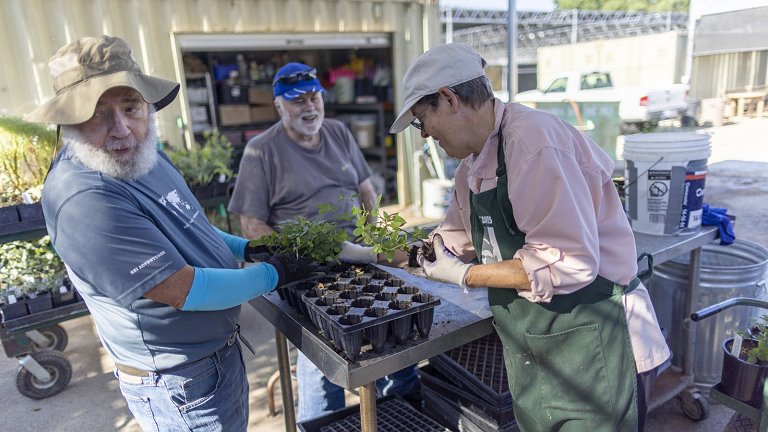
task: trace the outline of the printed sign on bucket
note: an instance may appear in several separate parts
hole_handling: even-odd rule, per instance
[[[625,207],[633,230],[641,233],[659,235],[674,235],[695,232],[701,224],[707,166],[707,160],[710,154],[709,136],[704,134],[680,133],[655,133],[626,136],[624,150],[626,187],[625,188]]]

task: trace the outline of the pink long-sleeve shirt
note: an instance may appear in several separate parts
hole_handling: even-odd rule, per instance
[[[487,191],[496,187],[498,131],[502,127],[509,197],[519,229],[526,234],[525,244],[513,257],[520,259],[531,283],[531,291],[519,290],[521,296],[533,302],[549,302],[554,295],[571,293],[591,283],[598,274],[618,284],[628,284],[637,272],[635,240],[612,181],[613,160],[580,132],[557,117],[516,104],[504,104],[497,99],[495,103],[495,127],[479,155],[472,155],[462,160],[455,174],[454,198],[441,225],[436,229],[449,249],[466,261],[476,256],[471,237],[469,194]],[[638,372],[644,372],[662,363],[671,355],[660,331],[647,289],[641,285],[625,297],[625,306]]]

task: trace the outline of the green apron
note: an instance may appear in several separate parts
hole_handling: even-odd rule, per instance
[[[589,432],[635,432],[637,428],[636,371],[621,294],[631,291],[639,281],[635,278],[629,286],[617,285],[599,275],[591,284],[571,294],[554,296],[550,303],[535,303],[520,297],[516,289],[488,289],[488,298],[494,318],[494,325],[504,347],[504,356],[516,419],[521,430],[533,432],[558,431]],[[470,194],[471,219],[473,244],[482,263],[513,259],[515,252],[525,244],[525,234],[518,229],[508,197],[502,133],[499,128],[497,188],[477,194]]]

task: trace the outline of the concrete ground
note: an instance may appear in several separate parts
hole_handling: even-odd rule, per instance
[[[41,401],[26,399],[15,389],[15,381],[18,364],[14,359],[0,358],[0,430],[9,432],[44,431],[77,432],[102,431],[136,432],[140,430],[126,406],[112,374],[112,363],[101,346],[89,315],[62,323],[69,335],[70,343],[65,352],[73,366],[72,381],[62,393]],[[737,123],[704,130],[712,134],[713,151],[707,180],[706,201],[712,205],[729,208],[731,213],[737,215],[736,233],[739,237],[768,247],[768,156],[768,152],[763,146],[768,135],[768,119],[743,119]],[[251,390],[250,404],[251,410],[249,432],[284,431],[279,385],[275,385],[275,400],[279,416],[268,417],[267,381],[277,367],[274,343],[274,328],[248,306],[244,306],[241,320],[244,328],[249,329],[245,335],[257,350],[256,357],[245,350],[245,356]],[[650,414],[646,430],[652,432],[723,431],[734,412],[723,406],[712,403],[710,418],[696,424],[682,414],[676,400],[672,399]],[[349,393],[348,403],[354,403],[356,398]]]

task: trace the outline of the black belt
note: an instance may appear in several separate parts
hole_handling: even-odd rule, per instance
[[[178,367],[169,369],[162,371],[148,371],[117,363],[115,363],[115,367],[120,373],[135,377],[148,377],[152,374],[161,374],[170,372],[183,366],[187,366],[187,363]],[[224,346],[223,346],[210,355],[213,355],[222,349],[232,346],[237,341],[238,337],[255,356],[255,352],[252,346],[241,336],[239,323],[238,325],[237,323],[235,331],[227,340]],[[211,356],[208,356],[200,360],[208,359]]]

